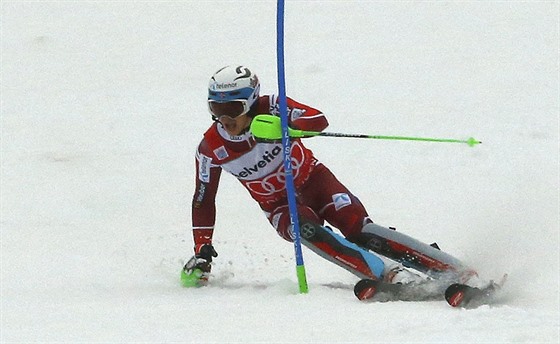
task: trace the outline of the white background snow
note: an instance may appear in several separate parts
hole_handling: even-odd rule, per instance
[[[364,203],[374,220],[427,242],[437,241],[441,248],[477,268],[484,278],[498,278],[505,272],[511,274],[501,304],[466,311],[451,308],[444,302],[360,303],[351,291],[358,278],[303,249],[310,293],[298,295],[292,245],[279,238],[247,193],[229,174],[222,177],[214,242],[218,252],[210,288],[186,289],[179,285],[179,269],[192,252],[190,205],[194,184],[194,152],[203,132],[211,123],[206,104],[206,83],[214,71],[226,64],[245,64],[259,73],[263,93],[276,93],[276,1],[167,1],[157,2],[1,1],[1,342],[211,343],[532,342],[559,342],[559,1],[286,1],[286,71],[288,95],[322,110],[330,119],[330,132],[463,138],[473,136],[484,143],[474,148],[452,144],[321,138],[307,139],[307,144]]]

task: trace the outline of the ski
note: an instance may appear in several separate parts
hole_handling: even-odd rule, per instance
[[[448,304],[453,307],[470,309],[480,307],[478,306],[493,304],[496,300],[496,293],[501,290],[507,278],[507,274],[506,273],[498,283],[491,281],[488,286],[480,288],[474,287],[459,283],[452,284],[445,290],[445,298]]]
[[[357,298],[362,301],[378,302],[399,301],[428,301],[441,300],[445,287],[440,281],[432,280],[427,280],[421,283],[401,284],[393,284],[378,280],[366,279],[361,279],[354,287],[354,293]]]
[[[421,283],[401,284],[393,284],[378,280],[366,279],[360,280],[354,287],[354,294],[360,301],[377,302],[400,301],[433,301],[445,299],[450,306],[455,307],[469,309],[476,308],[482,305],[488,305],[496,302],[496,294],[503,286],[507,278],[506,273],[499,282],[490,281],[488,286],[481,288],[474,287],[459,283],[454,283],[450,285],[444,281],[432,280],[427,280]]]

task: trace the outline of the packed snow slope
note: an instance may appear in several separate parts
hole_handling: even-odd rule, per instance
[[[276,1],[168,1],[160,2],[2,1],[1,10],[1,342],[212,343],[530,342],[559,342],[559,1],[394,2],[388,1],[286,1],[286,71],[288,95],[321,109],[330,119],[329,131],[368,134],[463,138],[474,137],[484,142],[476,147],[454,144],[323,138],[307,139],[307,144],[365,204],[375,222],[396,228],[425,242],[437,241],[441,248],[477,268],[483,278],[498,278],[506,272],[511,275],[500,304],[467,311],[449,308],[444,302],[359,303],[350,290],[358,278],[303,249],[310,290],[305,296],[297,293],[293,246],[279,238],[247,193],[232,176],[222,175],[214,244],[218,252],[210,287],[188,290],[179,285],[179,269],[192,252],[190,205],[194,184],[194,152],[203,132],[211,123],[206,104],[206,85],[214,71],[226,64],[245,64],[259,73],[263,93],[276,93]]]

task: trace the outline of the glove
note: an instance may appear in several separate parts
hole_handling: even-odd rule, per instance
[[[199,253],[190,258],[181,271],[181,280],[184,287],[198,287],[206,284],[211,270],[211,266],[212,258],[219,256],[211,244],[205,244],[200,248]]]

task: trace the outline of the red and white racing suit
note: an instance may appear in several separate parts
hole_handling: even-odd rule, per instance
[[[257,141],[249,131],[237,136],[230,136],[222,127],[220,123],[215,122],[205,133],[196,153],[196,185],[192,205],[192,224],[196,254],[203,244],[211,244],[215,221],[216,210],[215,199],[222,169],[236,177],[249,192],[253,199],[258,202],[273,226],[284,239],[291,241],[292,237],[284,180],[283,156],[281,142]],[[338,229],[349,239],[359,233],[365,223],[370,222],[366,211],[359,200],[340,183],[325,165],[321,164],[300,139],[291,139],[291,150],[292,168],[299,216],[322,225],[325,220]],[[318,110],[288,98],[287,101],[290,127],[310,131],[322,131],[329,125],[326,117]],[[273,95],[259,97],[255,114],[278,114],[277,98]]]

